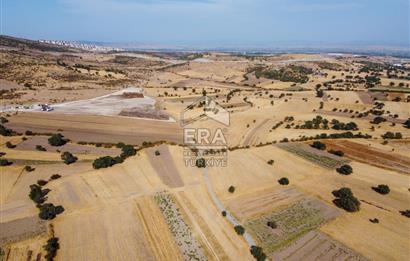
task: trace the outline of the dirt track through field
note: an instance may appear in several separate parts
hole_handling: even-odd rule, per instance
[[[254,145],[256,144],[258,140],[258,136],[256,135],[262,128],[270,119],[264,119],[263,121],[253,128],[250,132],[246,134],[246,137],[243,143],[243,146],[247,146]]]

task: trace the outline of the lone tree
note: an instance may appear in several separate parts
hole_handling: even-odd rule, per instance
[[[354,212],[359,211],[360,207],[360,201],[355,197],[350,189],[350,188],[343,187],[341,189],[333,191],[332,194],[337,198],[333,200],[334,204],[340,208],[342,208],[349,212]]]
[[[389,186],[384,184],[381,184],[376,187],[372,187],[373,190],[381,194],[385,195],[389,193],[390,191],[390,190]]]
[[[53,261],[57,254],[57,250],[61,247],[60,246],[58,241],[60,240],[56,237],[53,237],[48,240],[46,245],[43,246],[44,250],[48,253],[45,256],[46,260],[49,261]]]
[[[258,261],[265,261],[267,258],[266,254],[264,253],[262,248],[258,246],[251,246],[251,247],[250,251],[253,257]]]
[[[289,182],[288,178],[284,177],[282,177],[282,178],[278,180],[278,183],[282,185],[288,185],[289,183]]]
[[[26,166],[25,166],[24,170],[28,172],[31,172],[35,170],[36,169],[28,165]]]
[[[230,186],[228,189],[228,190],[230,193],[234,193],[235,191],[235,187],[234,186]]]
[[[68,140],[64,138],[64,136],[62,134],[58,133],[57,134],[53,134],[48,140],[49,144],[53,146],[62,146],[66,144]]]
[[[239,235],[243,235],[245,232],[244,226],[243,228],[241,225],[236,225],[234,228],[237,234]]]
[[[350,175],[353,171],[352,167],[350,165],[344,164],[346,165],[343,165],[335,170],[337,171],[337,172],[343,175]]]
[[[314,141],[312,145],[310,145],[314,148],[321,150],[325,150],[326,148],[326,144],[323,143],[319,141]]]
[[[64,163],[68,165],[73,163],[77,161],[79,159],[76,157],[71,153],[66,151],[67,152],[65,152],[61,154],[61,158],[64,162]]]

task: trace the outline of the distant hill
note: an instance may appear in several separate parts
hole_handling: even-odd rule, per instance
[[[21,48],[37,50],[41,51],[58,52],[76,52],[77,50],[73,48],[68,48],[63,46],[53,45],[55,44],[42,43],[37,41],[20,38],[13,37],[4,35],[0,35],[0,46],[10,47],[15,48]]]

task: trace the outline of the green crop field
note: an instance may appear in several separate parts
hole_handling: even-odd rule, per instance
[[[248,221],[245,226],[257,240],[267,254],[271,254],[274,252],[287,246],[295,240],[312,230],[317,228],[327,220],[320,209],[313,206],[312,201],[306,200],[302,200],[286,209],[266,215],[256,219]],[[273,221],[277,223],[277,228],[273,229],[266,225],[268,221]]]
[[[288,143],[286,144],[282,144],[278,145],[278,147],[303,158],[316,164],[327,168],[333,169],[348,162],[350,162],[349,161],[342,158],[338,159],[336,157],[332,156],[320,155],[327,153],[319,150],[315,151],[315,149],[310,149],[304,144]]]

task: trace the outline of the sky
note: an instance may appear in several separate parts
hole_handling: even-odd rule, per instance
[[[33,39],[80,40],[107,42],[127,42],[166,45],[205,46],[258,46],[262,47],[296,45],[372,45],[409,47],[410,17],[409,0],[1,0],[1,34]]]

